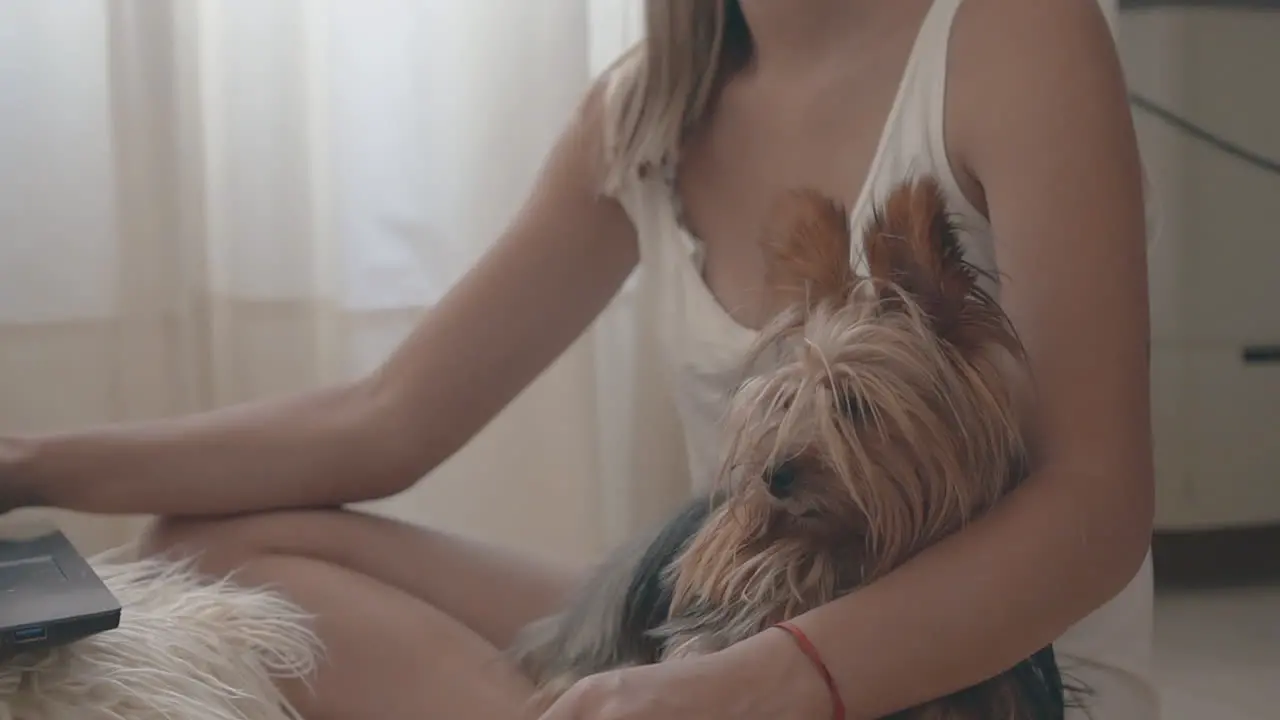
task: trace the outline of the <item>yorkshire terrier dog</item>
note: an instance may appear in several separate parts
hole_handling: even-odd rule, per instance
[[[978,270],[966,261],[937,184],[926,179],[904,184],[888,197],[864,233],[865,277],[851,266],[851,231],[845,210],[814,192],[793,192],[780,201],[768,230],[769,280],[784,309],[762,332],[725,420],[726,446],[715,491],[692,502],[655,534],[622,549],[585,582],[566,611],[528,626],[511,652],[540,690],[538,704],[550,702],[578,679],[611,669],[715,652],[876,580],[987,511],[1026,476],[1028,449],[1015,384],[1025,363],[1021,344],[1000,305],[980,286]],[[1043,720],[1063,717],[1068,698],[1051,646],[992,680],[897,715],[914,720]]]

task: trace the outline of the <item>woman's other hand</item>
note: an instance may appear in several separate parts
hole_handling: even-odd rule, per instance
[[[13,510],[38,504],[34,490],[19,471],[23,459],[27,452],[27,443],[15,438],[0,437],[0,516]]]
[[[607,672],[581,680],[543,714],[540,720],[808,720],[829,717],[832,711],[828,690],[818,673],[785,633],[770,631],[755,636],[727,650],[706,656]]]

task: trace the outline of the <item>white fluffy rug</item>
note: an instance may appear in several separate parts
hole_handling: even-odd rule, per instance
[[[311,677],[320,655],[319,643],[310,629],[310,617],[276,593],[245,589],[226,581],[210,581],[195,574],[189,565],[150,560],[130,561],[118,550],[89,561],[122,604],[121,627],[51,651],[27,653],[0,663],[0,720],[296,720],[300,718],[275,687],[273,679]]]

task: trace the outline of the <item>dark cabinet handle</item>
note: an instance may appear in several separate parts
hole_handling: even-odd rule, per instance
[[[1272,344],[1268,345],[1255,345],[1245,346],[1242,351],[1242,360],[1247,365],[1280,364],[1280,344]]]

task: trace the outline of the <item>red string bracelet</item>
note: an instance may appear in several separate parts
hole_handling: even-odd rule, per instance
[[[832,706],[832,720],[845,720],[846,713],[844,705],[835,682],[831,674],[816,647],[802,630],[790,622],[781,622],[774,626],[788,633],[802,652],[818,672],[828,689]]]

